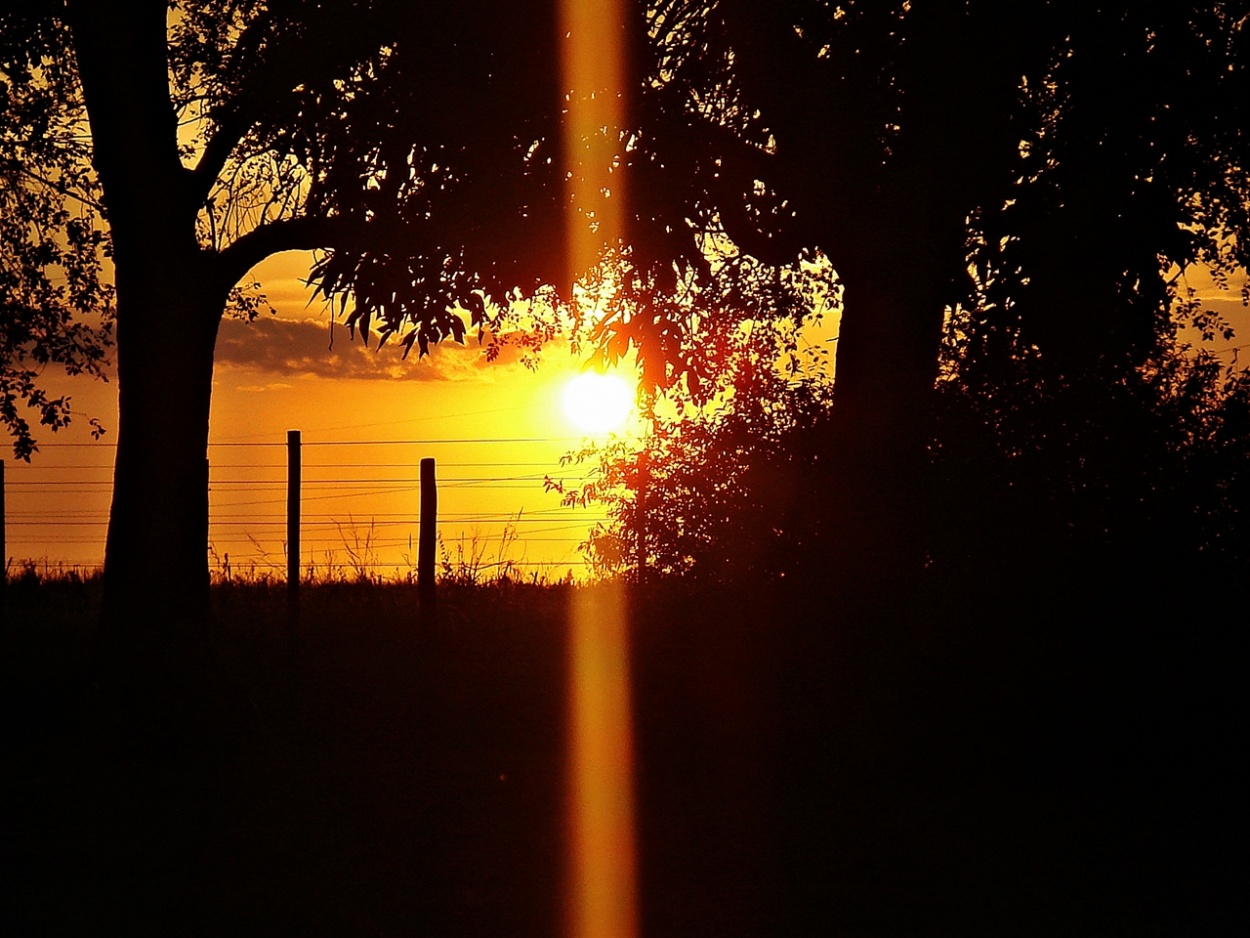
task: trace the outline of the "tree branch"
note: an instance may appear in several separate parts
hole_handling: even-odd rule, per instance
[[[20,174],[45,185],[64,196],[77,201],[103,214],[105,210],[101,203],[82,194],[61,183],[50,180],[22,166],[16,166],[17,170]]]
[[[249,115],[255,102],[263,98],[256,89],[264,89],[269,84],[263,79],[272,70],[262,67],[252,71],[222,114],[214,115],[217,122],[217,130],[207,142],[201,158],[191,173],[191,185],[198,204],[206,200],[214,182],[253,122]],[[250,23],[241,34],[231,58],[246,58],[254,56],[273,18],[266,12]]]
[[[340,218],[328,218],[312,216],[302,216],[266,223],[251,231],[217,253],[221,272],[234,284],[252,268],[271,255],[290,250],[311,250],[333,247],[335,242],[354,232],[359,232],[359,225]]]

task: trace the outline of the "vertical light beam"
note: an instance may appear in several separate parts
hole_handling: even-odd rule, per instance
[[[633,756],[629,698],[627,614],[619,586],[576,590],[570,612],[569,667],[569,871],[567,921],[569,938],[633,938],[637,933],[637,910],[632,775]],[[598,263],[603,248],[623,241],[624,194],[620,158],[625,115],[625,38],[622,0],[560,0],[561,75],[565,109],[562,147],[565,175],[565,226],[566,289]]]
[[[623,589],[618,585],[576,589],[572,602],[569,647],[569,867],[567,931],[570,938],[634,938],[637,934],[636,860],[633,809],[633,759],[628,666],[628,613]]]
[[[622,0],[560,0],[561,76],[566,108],[562,146],[565,171],[565,236],[567,272],[566,284],[570,284],[597,263],[604,245],[614,245],[624,237],[623,224],[624,186],[619,161],[622,129],[625,125],[625,39]]]

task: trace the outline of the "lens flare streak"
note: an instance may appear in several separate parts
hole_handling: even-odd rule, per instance
[[[634,938],[638,933],[632,775],[633,758],[628,673],[627,614],[619,587],[576,590],[570,612],[569,667],[568,867],[567,932],[570,938]],[[616,172],[626,103],[624,5],[620,0],[561,0],[560,11],[562,81],[567,109],[562,145],[566,178],[564,239],[569,284],[596,265],[604,246],[615,246],[624,236],[624,174]]]
[[[632,938],[637,935],[636,856],[633,810],[633,750],[630,712],[627,614],[621,586],[577,590],[573,596],[569,644],[569,844],[568,935],[572,938]]]

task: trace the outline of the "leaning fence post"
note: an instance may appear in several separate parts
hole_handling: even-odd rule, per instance
[[[292,621],[298,615],[300,576],[300,510],[301,488],[301,430],[288,430],[287,439],[288,462],[287,523],[287,572],[288,606]]]
[[[419,598],[422,603],[432,602],[435,598],[435,568],[437,525],[437,491],[434,458],[423,458],[420,463],[420,503],[418,557],[418,584]]]

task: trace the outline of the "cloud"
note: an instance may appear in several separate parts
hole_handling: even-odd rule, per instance
[[[264,385],[243,385],[235,387],[235,391],[245,393],[263,393],[269,391],[290,389],[292,385],[286,382],[275,382]]]
[[[429,355],[420,360],[415,350],[404,360],[401,349],[394,342],[378,349],[375,336],[367,349],[358,335],[353,342],[343,324],[335,324],[332,334],[329,322],[264,316],[251,323],[228,319],[222,321],[216,348],[216,364],[279,376],[313,376],[331,379],[445,381],[474,377],[485,354],[472,339],[466,347],[448,342],[432,348]]]

